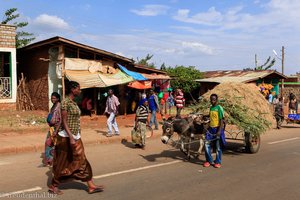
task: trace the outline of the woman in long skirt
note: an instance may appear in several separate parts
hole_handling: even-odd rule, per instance
[[[53,107],[52,105],[49,115],[48,113],[47,121],[50,127],[46,137],[45,145],[45,149],[43,163],[46,166],[51,166],[52,164],[54,152],[54,150],[56,143],[56,136],[59,128],[61,124],[61,111],[60,96],[57,92],[53,92],[51,95],[51,102],[53,103]]]
[[[80,86],[77,82],[70,81],[68,85],[68,94],[62,102],[61,108],[62,116],[62,126],[59,131],[57,136],[57,140],[53,162],[53,176],[52,183],[49,187],[49,192],[61,195],[62,191],[58,189],[59,184],[63,181],[71,178],[85,182],[87,182],[88,189],[88,193],[90,194],[103,191],[103,186],[96,186],[92,179],[93,175],[91,166],[86,157],[84,151],[83,143],[82,143],[80,135],[80,115],[81,113],[79,108],[74,100],[75,97],[80,95],[81,91]]]

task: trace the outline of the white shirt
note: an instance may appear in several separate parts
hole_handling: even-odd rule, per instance
[[[63,130],[57,133],[62,137],[69,137],[69,135],[65,132],[67,131]],[[78,134],[76,136],[72,134],[74,139],[77,140],[81,138],[80,132],[78,132]]]

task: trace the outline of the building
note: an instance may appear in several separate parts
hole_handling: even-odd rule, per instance
[[[280,73],[274,70],[262,70],[258,71],[248,70],[226,70],[224,71],[208,71],[203,73],[203,79],[197,79],[196,81],[200,83],[201,83],[199,94],[201,95],[212,89],[217,85],[221,83],[228,82],[245,83],[259,85],[257,84],[263,83],[272,84],[274,88],[272,89],[277,93],[275,94],[280,94],[280,80],[282,79],[286,79],[287,77]]]
[[[119,55],[86,45],[64,38],[58,36],[29,45],[18,50],[18,74],[23,73],[27,80],[32,102],[34,109],[41,110],[49,110],[51,103],[49,99],[52,92],[57,92],[63,96],[65,95],[65,80],[70,80],[79,82],[83,91],[83,95],[87,96],[93,100],[93,105],[96,114],[103,114],[103,104],[105,107],[105,95],[108,87],[112,88],[120,99],[121,107],[121,114],[123,114],[127,103],[126,98],[126,90],[127,84],[136,80],[144,81],[149,78],[134,79],[138,72],[145,74],[152,74],[154,73],[165,74],[159,70],[147,69],[144,67],[135,66],[133,60]]]
[[[17,70],[16,59],[16,27],[14,26],[4,24],[0,24],[0,110],[6,110],[10,109],[12,110],[16,110],[17,87],[17,73],[16,68]]]
[[[286,80],[284,82],[284,93],[286,97],[291,93],[295,94],[299,102],[300,100],[300,73],[295,74],[297,75],[288,76]]]

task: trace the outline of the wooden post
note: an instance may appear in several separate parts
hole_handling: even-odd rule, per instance
[[[58,59],[58,60],[62,62],[62,96],[64,100],[65,98],[65,67],[64,52],[64,47],[65,46],[61,45],[59,46]]]
[[[97,115],[97,108],[98,102],[97,104],[98,100],[98,96],[99,88],[93,88],[93,92],[94,90],[93,95],[93,100],[94,106],[93,104],[95,115]]]

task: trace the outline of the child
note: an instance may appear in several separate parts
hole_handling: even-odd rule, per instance
[[[212,165],[216,168],[220,168],[221,166],[221,158],[222,154],[221,143],[221,141],[224,146],[225,144],[224,123],[224,109],[219,105],[218,104],[218,98],[217,94],[212,94],[210,97],[211,106],[210,109],[210,126],[206,134],[205,151],[206,162],[202,165],[205,167],[210,167],[208,166]],[[215,158],[214,162],[211,154],[211,142],[215,142],[216,146],[216,160]]]

